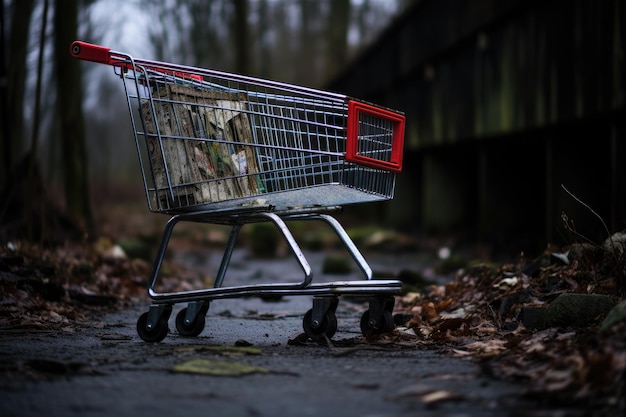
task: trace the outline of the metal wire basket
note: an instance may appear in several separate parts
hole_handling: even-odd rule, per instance
[[[210,300],[251,295],[314,295],[313,307],[305,316],[303,323],[306,333],[313,338],[332,337],[337,328],[335,313],[338,296],[348,294],[371,295],[370,308],[362,317],[361,331],[387,331],[393,328],[393,294],[399,293],[402,283],[396,280],[373,280],[371,269],[346,232],[328,212],[341,205],[388,200],[393,198],[397,171],[401,171],[405,119],[402,113],[329,92],[230,73],[141,59],[100,46],[77,41],[71,45],[71,54],[76,58],[110,65],[123,81],[149,209],[172,216],[165,229],[147,288],[154,305],[138,320],[137,331],[145,341],[161,341],[169,331],[167,321],[175,302],[190,303],[177,315],[176,326],[182,336],[194,336],[202,331]],[[213,288],[160,294],[155,287],[173,228],[180,220],[232,225],[231,234]],[[304,280],[292,283],[273,283],[226,287],[223,283],[238,233],[244,224],[270,221],[278,227],[303,270]],[[322,220],[333,228],[367,278],[363,281],[312,283],[311,268],[285,223],[290,220]]]

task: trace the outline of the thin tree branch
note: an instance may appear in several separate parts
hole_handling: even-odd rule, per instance
[[[616,251],[614,243],[611,238],[611,234],[605,222],[602,217],[587,204],[580,199],[571,192],[561,183],[561,187],[576,201],[591,212],[591,213],[597,217],[603,226],[607,234],[607,236],[610,242],[612,251],[614,255],[616,255]]]

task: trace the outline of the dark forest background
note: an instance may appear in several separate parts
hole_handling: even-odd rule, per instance
[[[94,234],[93,197],[105,198],[108,190],[141,181],[122,86],[108,67],[74,60],[69,55],[69,45],[76,39],[102,45],[143,58],[216,69],[322,88],[366,45],[412,2],[408,0],[134,0],[4,0],[0,12],[0,75],[1,159],[0,188],[2,195],[0,218],[4,234],[24,234],[41,238],[50,222],[65,222],[85,234]],[[48,199],[56,200],[61,220],[53,214]]]

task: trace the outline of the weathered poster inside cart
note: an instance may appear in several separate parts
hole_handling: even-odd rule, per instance
[[[250,121],[247,113],[246,94],[207,90],[185,85],[164,84],[155,88],[151,101],[147,99],[142,105],[142,114],[147,132],[146,136],[160,208],[183,207],[241,198],[259,194],[262,190],[258,177],[258,166]]]

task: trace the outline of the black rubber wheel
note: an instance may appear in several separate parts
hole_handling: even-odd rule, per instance
[[[140,337],[146,342],[151,343],[157,343],[161,341],[166,337],[169,330],[168,325],[168,315],[164,315],[153,329],[149,330],[146,327],[148,319],[148,312],[144,312],[139,318],[137,322],[137,332]]]
[[[337,331],[337,319],[334,311],[328,311],[319,326],[314,327],[312,321],[312,309],[308,310],[303,319],[303,329],[308,337],[316,341],[325,341],[325,338],[331,339]]]
[[[389,311],[384,311],[381,320],[381,322],[377,328],[372,327],[370,323],[370,314],[369,310],[366,310],[361,317],[360,326],[362,334],[366,336],[387,333],[393,331],[395,327],[394,319],[392,313]]]
[[[203,312],[200,312],[193,321],[189,325],[185,324],[185,318],[187,311],[187,306],[186,308],[181,309],[177,315],[175,320],[176,328],[179,334],[184,337],[194,337],[199,335],[203,330],[205,326],[205,316]]]

